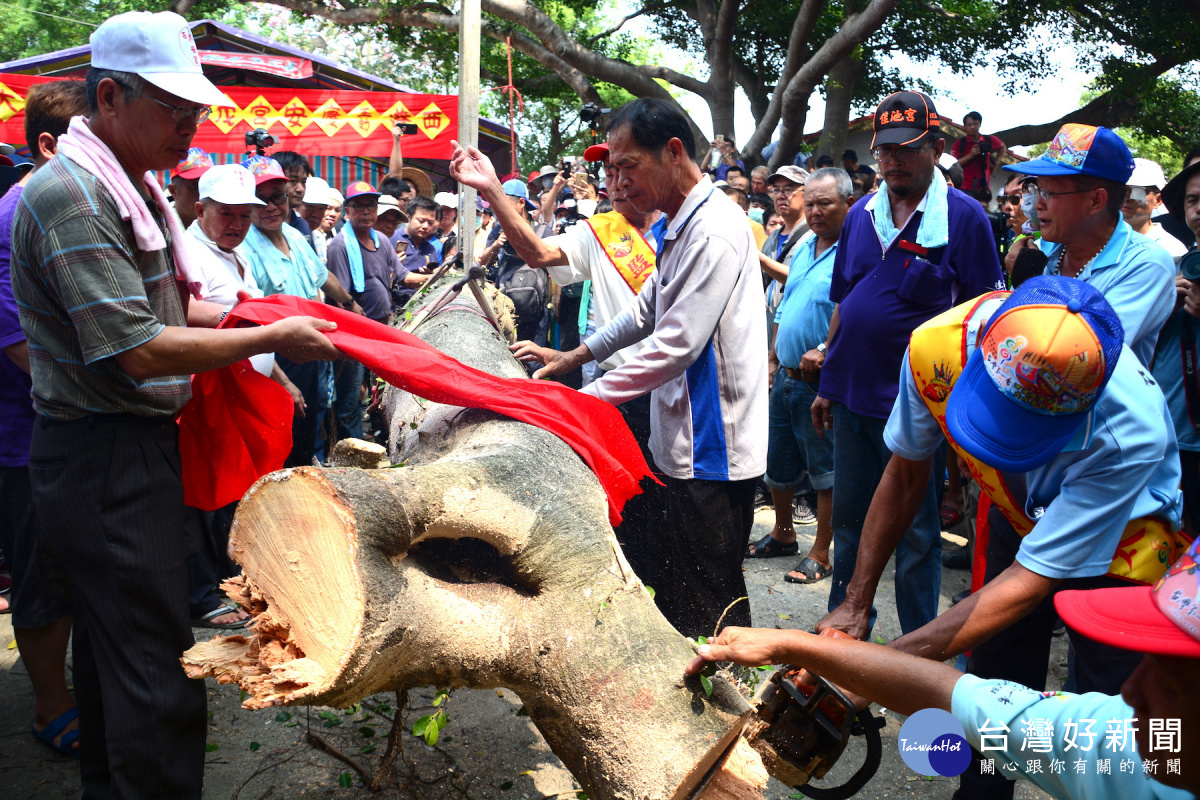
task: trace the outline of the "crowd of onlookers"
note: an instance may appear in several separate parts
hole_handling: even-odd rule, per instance
[[[981,133],[979,114],[966,115],[962,137],[948,143],[931,99],[913,90],[890,94],[874,112],[871,153],[820,154],[768,169],[769,152],[741,155],[728,135],[697,149],[688,120],[668,102],[638,99],[612,115],[607,141],[529,173],[500,176],[476,149],[457,148],[449,172],[480,195],[468,210],[451,191],[419,193],[403,163],[398,129],[386,175],[331,187],[302,152],[258,150],[237,164],[218,164],[190,140],[222,97],[178,40],[191,38],[182,18],[169,14],[116,16],[95,32],[89,78],[33,86],[25,104],[27,159],[0,156],[25,169],[0,201],[0,548],[13,565],[12,620],[37,698],[32,735],[66,756],[84,754],[84,791],[133,797],[195,796],[203,758],[203,688],[183,678],[176,661],[196,626],[238,630],[250,619],[218,587],[238,570],[226,551],[236,503],[212,511],[183,506],[176,418],[191,394],[191,375],[246,360],[291,397],[291,449],[282,466],[320,464],[340,438],[382,439],[378,381],[324,337],[332,322],[299,316],[252,329],[221,325],[243,299],[284,294],[333,305],[383,324],[405,325],[432,275],[469,253],[512,303],[516,354],[535,376],[555,378],[617,406],[661,483],[629,501],[616,536],[669,622],[688,637],[750,622],[741,560],[801,556],[797,525],[816,525],[813,544],[784,579],[800,584],[831,580],[826,626],[867,637],[880,570],[894,552],[897,610],[909,649],[940,661],[972,647],[972,673],[1039,683],[1038,649],[1054,627],[1051,583],[1107,578],[1077,555],[1091,547],[1110,559],[1107,536],[1146,516],[1190,540],[1200,489],[1200,399],[1192,318],[1200,318],[1200,264],[1190,262],[1200,231],[1200,148],[1171,180],[1106,128],[1066,125],[1042,158],[1014,164],[999,138]],[[1058,442],[1063,473],[1006,452],[991,453],[1029,502],[1009,515],[977,511],[969,497],[995,491],[971,461],[963,472],[940,410],[967,364],[971,310],[961,304],[1045,275],[1086,283],[1118,322],[1111,337],[1144,388],[1161,384],[1164,410],[1110,392],[1107,422]],[[968,553],[942,553],[942,532],[968,519],[987,523],[987,596],[1012,591],[974,626],[978,597],[953,619],[939,614],[941,566],[967,567]],[[1075,640],[1077,687],[1115,693],[1130,663],[1094,656]],[[1006,796],[980,772],[964,778],[961,797]],[[79,712],[66,687],[64,657],[73,625]],[[773,506],[772,530],[750,542],[755,507]],[[928,367],[912,362],[920,331],[920,346],[941,354]],[[996,199],[989,189],[999,168],[1012,172]],[[1076,400],[1073,371],[1059,399]],[[949,338],[927,334],[935,316]],[[1142,459],[1136,441],[1159,455]]]

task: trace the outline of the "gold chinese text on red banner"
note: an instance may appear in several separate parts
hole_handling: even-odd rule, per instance
[[[228,108],[215,108],[209,120],[200,126],[192,145],[213,152],[238,152],[245,149],[244,134],[255,128],[265,128],[277,141],[276,149],[294,150],[310,156],[325,155],[388,157],[392,142],[391,130],[395,122],[415,124],[419,132],[403,137],[403,150],[405,157],[448,159],[452,150],[450,142],[457,128],[458,96],[355,91],[309,90],[221,86],[231,104]],[[0,73],[0,141],[19,143],[24,140],[24,97],[30,85],[48,80],[44,78]]]

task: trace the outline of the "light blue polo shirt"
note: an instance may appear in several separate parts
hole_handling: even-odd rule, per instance
[[[1125,344],[1131,348],[1142,364],[1150,365],[1159,332],[1174,306],[1176,269],[1171,258],[1161,246],[1144,235],[1137,233],[1121,218],[1105,247],[1076,277],[1094,286],[1115,310],[1125,331]],[[1042,248],[1049,258],[1045,275],[1058,276],[1062,245],[1043,240]]]
[[[836,242],[816,256],[817,236],[810,236],[807,240],[796,244],[782,298],[774,319],[777,326],[775,349],[780,365],[797,370],[804,354],[826,340],[835,305],[829,298],[835,254],[838,246]]]
[[[1172,788],[1154,779],[1166,776],[1171,759],[1182,770],[1183,760],[1196,757],[1179,750],[1181,744],[1164,737],[1151,737],[1152,752],[1139,754],[1135,738],[1128,730],[1149,722],[1136,722],[1136,713],[1121,697],[1094,693],[1039,692],[1015,683],[965,675],[956,682],[952,695],[951,712],[964,728],[968,742],[994,763],[995,774],[1011,779],[1023,777],[1058,800],[1191,800],[1196,796],[1185,790]],[[1151,776],[1142,761],[1156,762]]]
[[[1200,320],[1189,315],[1182,309],[1177,309],[1168,319],[1161,332],[1153,366],[1153,374],[1165,395],[1178,442],[1179,449],[1189,451],[1200,451],[1200,432],[1193,426],[1189,415],[1184,380],[1183,356],[1181,344],[1181,333],[1184,325],[1189,326],[1200,343]]]
[[[328,271],[302,234],[290,225],[284,224],[281,229],[291,252],[290,259],[278,250],[264,234],[252,225],[244,242],[253,275],[264,295],[285,294],[312,300],[328,278]]]
[[[1037,522],[1031,532],[1022,539],[1016,560],[1028,569],[1044,577],[1059,579],[1099,576],[1107,572],[1125,526],[1132,519],[1154,515],[1179,530],[1182,507],[1178,451],[1165,400],[1158,384],[1125,345],[1109,383],[1077,435],[1060,454],[1043,466],[1023,474],[1003,474],[1013,496]],[[945,438],[915,385],[907,351],[902,363],[900,389],[884,432],[884,441],[893,453],[914,461],[930,458]],[[1004,301],[998,299],[984,303],[968,321],[968,355],[974,351],[975,332]]]

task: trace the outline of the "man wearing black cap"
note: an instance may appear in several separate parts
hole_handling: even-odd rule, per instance
[[[830,299],[837,303],[830,329],[819,395],[813,406],[813,421],[819,431],[833,430],[835,474],[832,517],[835,548],[829,608],[871,614],[871,601],[855,591],[848,593],[866,512],[890,456],[882,434],[897,393],[901,362],[911,331],[954,304],[1004,286],[991,228],[978,202],[948,185],[935,166],[945,147],[939,129],[939,118],[930,98],[916,91],[901,91],[884,98],[874,113],[873,155],[885,178],[882,189],[850,209],[844,224],[833,269]],[[920,509],[896,550],[896,596],[901,628],[908,633],[937,616],[941,565],[940,524],[936,492],[938,481],[931,481]]]

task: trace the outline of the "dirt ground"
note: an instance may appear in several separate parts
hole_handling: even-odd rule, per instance
[[[445,798],[532,800],[574,796],[580,788],[522,712],[521,700],[509,690],[457,690],[445,704],[449,722],[434,748],[410,734],[414,721],[433,711],[433,690],[414,691],[401,715],[405,728],[398,784],[373,794],[356,769],[322,749],[307,736],[311,731],[371,775],[378,769],[397,702],[394,694],[379,694],[352,710],[301,708],[248,711],[241,709],[238,687],[218,686],[209,679],[209,728],[204,793],[205,800],[275,800],[357,797],[439,800]],[[0,684],[3,712],[0,718],[0,795],[9,800],[73,800],[81,795],[77,764],[36,743],[28,733],[34,698],[13,638],[10,616],[0,617]],[[755,625],[809,630],[824,614],[829,580],[805,586],[785,582],[782,575],[800,559],[747,560],[744,566]],[[871,800],[906,798],[950,798],[957,780],[922,778],[903,765],[894,742],[903,717],[883,710],[886,721],[883,762],[878,774],[857,796]],[[886,641],[899,637],[890,568],[880,585],[876,635]],[[823,785],[839,783],[862,763],[863,744],[855,740]],[[943,569],[941,609],[969,582],[967,571]],[[1049,688],[1058,688],[1065,674],[1066,642],[1061,636],[1052,653]],[[755,539],[766,533],[774,518],[771,509],[756,514]],[[772,780],[768,800],[798,797],[794,790]],[[1026,782],[1018,785],[1017,800],[1048,797]],[[799,528],[802,554],[811,543],[815,527]],[[213,632],[196,629],[198,639],[210,638]]]

